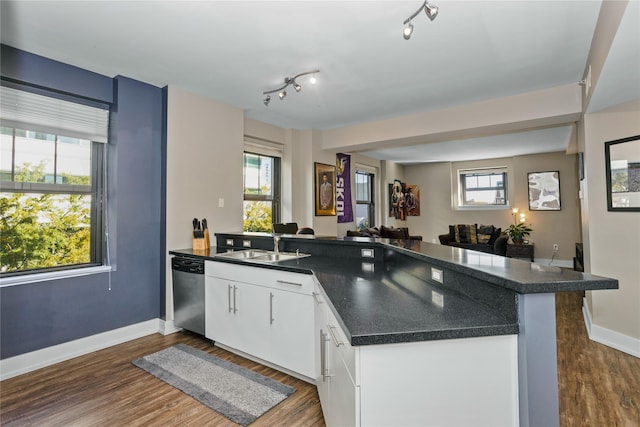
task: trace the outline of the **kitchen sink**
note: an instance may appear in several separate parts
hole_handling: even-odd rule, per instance
[[[215,257],[229,258],[236,259],[251,259],[268,253],[268,251],[262,250],[255,250],[245,250],[229,252],[221,253],[216,254]]]
[[[252,260],[259,261],[275,262],[301,258],[306,257],[311,255],[309,254],[297,253],[277,252],[279,253],[271,252],[267,252],[269,253],[252,258]]]
[[[221,253],[215,255],[216,258],[226,258],[251,261],[264,262],[277,262],[301,258],[310,256],[310,254],[295,252],[278,252],[262,250],[245,250]]]

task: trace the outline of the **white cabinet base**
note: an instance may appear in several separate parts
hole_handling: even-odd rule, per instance
[[[519,425],[517,343],[517,335],[498,336],[392,344],[360,347],[359,361],[361,426],[415,426],[426,425],[439,426],[510,427]]]
[[[253,361],[277,370],[284,373],[304,381],[313,385],[317,385],[315,379],[310,378],[281,366],[272,363],[241,351],[218,342],[214,342],[215,346],[223,349]]]

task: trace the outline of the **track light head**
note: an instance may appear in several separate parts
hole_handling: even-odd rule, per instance
[[[430,20],[433,21],[436,17],[438,13],[439,9],[437,6],[431,4],[426,0],[424,2],[417,11],[416,11],[411,15],[403,22],[405,26],[403,32],[403,36],[405,40],[410,40],[413,30],[412,20],[423,10]]]
[[[408,23],[405,27],[403,31],[403,36],[405,40],[409,40],[410,39],[414,28],[412,24],[410,23]]]
[[[281,100],[285,98],[287,94],[285,90],[281,90],[283,91],[280,91],[278,95],[280,99]]]
[[[435,19],[438,13],[439,9],[437,6],[432,5],[427,2],[425,2],[424,9],[426,14],[432,22]]]
[[[271,96],[269,95],[267,95],[265,99],[263,101],[264,105],[267,106],[268,106],[271,99]]]
[[[317,79],[315,75],[316,74],[313,74],[310,79],[309,82],[313,85],[315,85],[317,83]]]
[[[299,85],[300,84],[294,83],[294,90],[295,88],[296,92],[300,92],[301,88],[301,86]]]

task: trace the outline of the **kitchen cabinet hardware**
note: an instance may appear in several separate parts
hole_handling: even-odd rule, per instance
[[[238,288],[235,284],[233,287],[233,313],[236,314],[238,310],[237,307],[236,300],[237,290]]]
[[[279,284],[290,285],[298,286],[302,286],[302,283],[291,282],[289,281],[277,280],[278,285]]]
[[[324,332],[323,330],[320,330],[320,368],[323,382],[332,376],[328,373],[327,363],[327,355],[326,344],[329,340],[328,336]]]
[[[228,310],[230,314],[232,311],[231,292],[232,294],[232,285],[228,284]]]
[[[338,347],[341,345],[344,345],[345,343],[339,340],[335,332],[333,331],[337,328],[336,327],[329,325],[327,325],[328,330],[330,334],[335,346]]]
[[[273,313],[273,302],[274,296],[273,292],[270,292],[270,324],[273,324],[274,320]]]

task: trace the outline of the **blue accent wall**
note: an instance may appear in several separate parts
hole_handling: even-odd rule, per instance
[[[40,56],[25,52],[3,44],[0,48],[0,74],[3,79],[24,83],[37,88],[43,88],[84,98],[112,104],[113,100],[113,82],[111,78],[73,66],[48,59]]]
[[[148,320],[164,317],[165,271],[165,179],[164,174],[166,159],[166,90],[121,76],[113,79],[2,45],[2,79],[111,103],[110,140],[108,150],[108,192],[109,238],[113,272],[4,287],[0,288],[0,355],[3,359]]]

